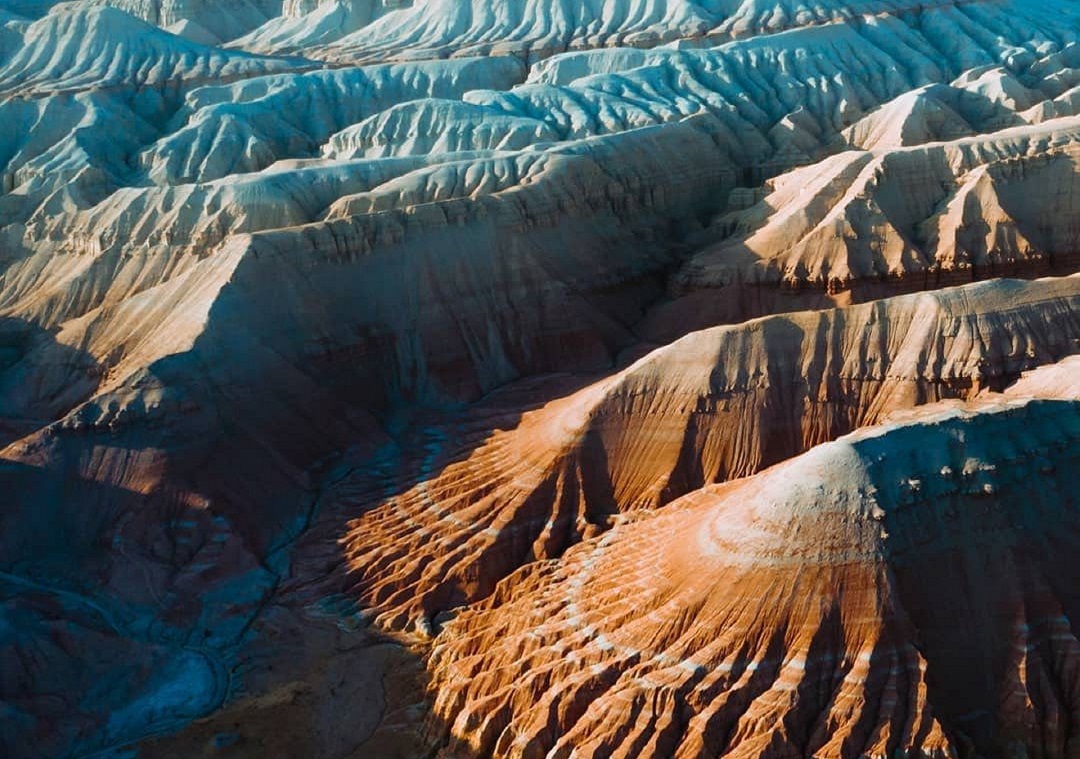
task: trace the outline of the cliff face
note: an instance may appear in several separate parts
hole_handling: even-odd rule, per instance
[[[1070,650],[1073,412],[1080,333],[1077,263],[1080,12],[1072,1],[602,0],[583,2],[403,0],[0,0],[0,755],[19,757],[143,752],[145,756],[639,756],[1071,755],[1075,744]]]

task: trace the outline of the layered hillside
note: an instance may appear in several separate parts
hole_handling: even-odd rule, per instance
[[[425,457],[416,464],[415,485],[388,498],[378,468],[345,473],[324,496],[331,535],[338,536],[340,514],[363,514],[347,524],[347,591],[383,613],[388,623],[432,634],[442,613],[488,595],[502,578],[523,564],[558,557],[567,547],[606,528],[617,513],[656,509],[701,486],[743,477],[903,409],[948,398],[963,399],[1010,384],[1027,368],[1049,365],[1080,350],[1080,278],[1029,282],[997,281],[880,301],[852,308],[772,317],[695,333],[651,353],[620,372],[513,419],[508,400],[495,401],[450,428],[430,430]],[[333,544],[314,555],[337,554]],[[1039,371],[1016,387],[1039,381]]]
[[[225,51],[178,38],[109,6],[96,7],[64,4],[25,28],[23,44],[5,63],[0,74],[0,91],[9,96],[29,95],[39,97],[48,93],[108,88],[112,86],[152,86],[159,83],[202,81],[208,82],[254,75],[288,67],[287,62]]]
[[[866,0],[835,6],[826,3],[812,6],[796,2],[762,2],[758,0],[674,0],[659,3],[634,0],[623,2],[546,3],[534,0],[513,4],[493,5],[472,0],[463,3],[438,0],[376,2],[372,0],[337,0],[288,4],[292,12],[236,41],[234,45],[264,52],[314,51],[315,55],[336,60],[364,61],[376,58],[439,58],[455,55],[485,55],[512,52],[536,59],[567,50],[617,46],[646,47],[677,41],[718,41],[733,37],[856,18],[861,15],[908,10],[918,6],[898,0]],[[314,5],[305,15],[295,13]]]
[[[739,320],[753,314],[868,300],[892,293],[931,288],[997,276],[1076,271],[1080,234],[1076,211],[1080,121],[1070,117],[927,145],[878,147],[861,151],[849,150],[771,180],[757,203],[717,218],[713,230],[726,238],[697,252],[674,279],[676,299],[660,308],[646,331],[659,340],[669,324],[698,326]],[[903,122],[890,119],[891,127],[903,131]]]
[[[1077,463],[1080,408],[1072,402],[992,400],[968,406],[929,407],[907,420],[857,432],[750,478],[696,491],[655,516],[623,524],[569,551],[564,559],[513,575],[488,600],[453,619],[435,647],[436,715],[446,720],[449,742],[443,756],[775,756],[949,756],[974,750],[987,755],[1021,744],[1049,755],[1064,755],[1075,736],[1070,718],[1080,706],[1075,688],[1078,642],[1070,622],[1078,602],[1071,548],[1076,538]]]
[[[281,0],[226,0],[222,2],[211,2],[207,0],[90,0],[77,4],[85,6],[112,7],[195,42],[216,45],[237,37],[268,22],[282,11]],[[57,0],[5,0],[0,5],[0,9],[23,18],[35,20],[47,14],[53,8],[62,4]]]
[[[584,2],[405,0],[0,0],[0,756],[466,756],[881,755],[1070,755],[1070,665],[1042,636],[1054,603],[1067,618],[1071,595],[1040,577],[1070,578],[1072,417],[1079,346],[1080,10],[1072,0],[601,0]],[[714,565],[682,548],[723,513],[748,538]],[[972,474],[947,475],[907,452],[921,447],[978,461]],[[997,610],[1036,641],[1018,665]],[[581,632],[622,628],[627,635],[610,651]],[[571,588],[587,588],[595,606],[556,610]],[[963,662],[949,663],[962,633],[979,644]],[[896,504],[923,503],[912,482],[926,482],[925,521]],[[640,618],[624,623],[620,603],[641,593]],[[967,405],[922,414],[920,406],[945,400]],[[808,676],[776,670],[803,657]],[[665,655],[695,664],[667,674]],[[900,411],[914,417],[865,433]]]

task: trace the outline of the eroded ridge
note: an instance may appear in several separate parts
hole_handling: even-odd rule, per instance
[[[986,390],[1002,389],[1028,368],[1049,364],[1080,349],[1080,280],[1069,278],[1028,282],[1001,280],[891,299],[849,308],[772,317],[696,333],[656,350],[619,373],[514,419],[498,406],[462,425],[433,434],[414,486],[390,497],[366,469],[340,478],[332,492],[330,514],[360,510],[343,539],[348,587],[393,627],[409,626],[430,634],[440,613],[491,594],[497,582],[521,565],[558,557],[567,547],[604,529],[615,514],[656,509],[699,487],[751,474],[824,442],[888,417],[889,413],[944,399],[969,399]],[[323,550],[333,556],[339,548],[331,543]]]
[[[439,689],[436,709],[450,724],[447,756],[680,756],[770,756],[791,753],[831,756],[947,756],[961,750],[990,750],[1018,740],[1050,752],[1064,750],[1073,733],[1053,715],[1076,710],[1075,675],[1078,644],[1071,622],[1078,600],[1062,549],[1077,537],[1075,464],[1080,408],[1073,402],[994,400],[966,406],[928,407],[904,421],[856,432],[752,477],[692,493],[656,515],[628,522],[569,551],[566,558],[511,575],[489,600],[459,614],[435,646],[433,661]]]

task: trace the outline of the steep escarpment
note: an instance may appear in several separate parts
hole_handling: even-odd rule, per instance
[[[377,164],[279,167],[268,174],[172,187],[174,173],[222,176],[234,171],[261,169],[276,160],[274,151],[296,152],[302,134],[312,149],[360,109],[380,107],[377,97],[354,98],[355,88],[378,89],[389,104],[418,95],[452,94],[478,81],[487,85],[512,82],[521,72],[516,61],[493,59],[442,66],[388,67],[384,70],[335,72],[246,79],[242,85],[198,88],[187,98],[195,112],[222,110],[249,111],[261,130],[246,145],[241,167],[223,146],[237,146],[236,134],[215,126],[204,135],[197,125],[182,129],[157,147],[139,148],[153,139],[160,122],[138,117],[135,105],[128,98],[95,90],[62,102],[54,97],[31,101],[13,100],[1,105],[20,126],[9,146],[6,181],[14,191],[0,199],[0,212],[10,223],[0,234],[5,258],[3,304],[6,313],[50,326],[144,290],[188,270],[198,259],[193,254],[208,255],[230,235],[315,221],[341,196],[370,189],[401,173],[438,160],[390,161]],[[118,188],[131,179],[131,163],[144,163],[149,178],[161,174],[165,188]],[[299,88],[308,95],[303,109],[286,104]],[[107,140],[85,139],[98,131],[118,134]],[[229,119],[243,132],[241,119]]]
[[[634,339],[628,327],[660,291],[660,278],[672,261],[679,230],[705,216],[731,185],[731,175],[718,157],[710,134],[690,123],[668,130],[645,130],[516,154],[441,160],[423,158],[286,165],[241,179],[178,187],[130,189],[86,212],[57,217],[39,215],[25,228],[34,248],[7,265],[2,303],[8,315],[49,328],[65,325],[60,341],[87,351],[113,379],[127,375],[118,368],[130,360],[134,327],[110,330],[108,313],[145,312],[145,304],[176,309],[176,321],[200,334],[203,319],[191,320],[167,292],[189,301],[208,292],[209,328],[254,335],[295,367],[315,362],[325,386],[349,387],[371,408],[387,408],[394,398],[469,399],[502,382],[532,371],[609,366],[615,353]],[[191,288],[203,271],[222,278],[212,291]],[[634,160],[612,161],[633,145]],[[92,328],[100,343],[77,337]],[[160,343],[159,357],[169,354],[171,343]],[[306,298],[322,304],[318,310],[303,306]],[[350,357],[367,356],[358,367]]]
[[[947,398],[972,398],[983,389],[1004,387],[1027,368],[1051,363],[1080,349],[1080,283],[1074,278],[1027,283],[1000,281],[881,301],[852,308],[775,317],[695,333],[655,351],[620,372],[515,418],[503,401],[476,409],[469,419],[430,432],[414,485],[399,492],[378,468],[358,468],[338,479],[326,498],[328,524],[353,511],[361,512],[348,526],[344,582],[394,627],[407,625],[431,633],[441,612],[488,595],[502,578],[522,564],[558,557],[567,547],[606,528],[616,513],[655,509],[696,488],[750,474],[903,409]],[[311,541],[314,555],[334,557],[339,547]]]
[[[792,753],[831,756],[946,756],[969,750],[993,752],[1017,743],[1061,753],[1073,738],[1071,723],[1054,715],[1074,713],[1077,640],[1069,622],[1078,601],[1066,558],[1077,531],[1075,466],[1080,420],[1075,402],[993,401],[966,407],[925,410],[904,423],[872,428],[820,447],[754,477],[700,490],[649,518],[630,521],[570,551],[564,559],[510,577],[487,602],[460,613],[435,645],[436,713],[449,724],[443,756],[568,756],[580,750],[609,756],[754,756]]]
[[[288,299],[268,299],[286,323],[325,318],[328,330],[356,324],[355,337],[332,337],[307,348],[330,368],[346,356],[342,344],[367,355],[367,369],[384,378],[370,392],[432,400],[469,398],[523,373],[564,369],[597,369],[610,365],[615,352],[634,340],[627,327],[658,294],[657,278],[670,264],[679,230],[694,224],[732,180],[708,132],[690,122],[672,130],[645,130],[553,147],[523,155],[429,166],[390,180],[373,192],[343,196],[328,210],[326,221],[292,229],[255,233],[249,242],[248,271],[260,284],[248,293],[283,281],[281,275],[306,266],[304,281],[289,286],[323,293],[324,312],[305,314],[287,306]],[[251,312],[253,327],[262,330],[266,312]],[[343,267],[362,269],[364,276],[342,277]],[[272,330],[275,342],[283,336],[280,323]],[[323,333],[300,329],[297,335]],[[632,160],[612,161],[625,153]]]

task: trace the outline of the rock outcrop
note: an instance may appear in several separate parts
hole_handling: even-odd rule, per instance
[[[1057,363],[1044,366],[1024,373],[1020,380],[1010,386],[1004,391],[1006,395],[1022,397],[1032,397],[1071,400],[1077,400],[1080,395],[1080,373],[1080,357],[1070,356]]]

